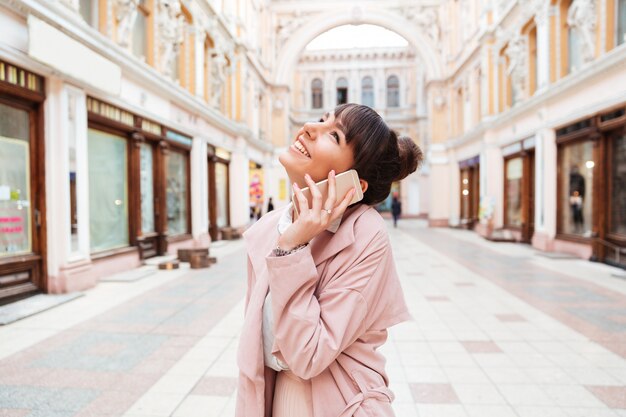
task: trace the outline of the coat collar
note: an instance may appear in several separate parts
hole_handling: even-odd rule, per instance
[[[357,219],[366,211],[373,208],[365,204],[356,204],[345,211],[340,227],[334,234],[328,231],[324,231],[311,241],[311,252],[316,265],[320,264],[355,242],[354,225]],[[248,254],[256,276],[259,277],[265,268],[265,259],[275,247],[279,237],[277,226],[279,219],[288,206],[280,210],[276,210],[265,216],[243,234],[248,250]]]

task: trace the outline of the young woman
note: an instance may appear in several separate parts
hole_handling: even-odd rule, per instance
[[[410,318],[398,279],[384,222],[372,206],[387,198],[393,181],[402,179],[416,170],[423,157],[421,151],[410,138],[398,137],[374,110],[363,105],[346,104],[323,116],[319,122],[304,124],[288,151],[278,157],[292,183],[300,214],[295,217],[292,205],[266,215],[244,234],[248,250],[248,290],[246,298],[246,314],[238,351],[240,373],[236,417],[369,417],[393,416],[391,405],[393,398],[384,369],[385,358],[375,350],[387,340],[387,328]],[[350,206],[353,190],[342,196],[335,195],[335,175],[350,169],[357,170],[364,199]],[[329,179],[328,199],[324,202],[314,182]],[[300,190],[310,186],[312,198],[311,206]]]

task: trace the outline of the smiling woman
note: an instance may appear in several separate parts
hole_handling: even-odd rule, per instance
[[[384,367],[385,359],[376,349],[386,342],[387,328],[410,318],[398,280],[384,221],[372,206],[386,198],[393,182],[404,178],[416,170],[423,158],[421,151],[410,138],[398,136],[373,109],[364,105],[344,104],[325,114],[319,121],[306,123],[300,128],[289,149],[278,157],[292,183],[300,211],[296,215],[291,204],[265,216],[245,233],[249,263],[245,321],[239,346],[238,360],[240,375],[236,417],[307,417],[315,415],[353,416],[366,406],[372,415],[389,417],[394,415],[390,404],[393,398]],[[338,195],[335,175],[350,169],[357,170],[364,199],[350,205],[355,190],[351,189],[344,195]],[[328,197],[324,200],[316,182],[328,179]],[[312,206],[300,190],[309,186]]]

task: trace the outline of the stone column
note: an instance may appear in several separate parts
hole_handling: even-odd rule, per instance
[[[97,277],[93,273],[77,274],[74,270],[84,270],[89,260],[89,201],[87,151],[87,120],[86,97],[84,91],[64,84],[60,79],[50,78],[47,82],[47,98],[45,104],[46,119],[45,124],[46,162],[46,206],[47,244],[48,290],[53,293],[58,293],[88,288],[95,285]],[[69,154],[70,138],[75,141],[75,160],[78,232],[78,247],[74,251],[71,241],[69,172],[70,172]]]
[[[195,246],[205,246],[211,241],[208,232],[209,223],[208,204],[208,170],[207,147],[206,141],[200,137],[195,137],[193,140],[190,158],[191,168],[191,194],[192,234]]]
[[[535,155],[536,169],[535,176],[537,180],[535,187],[536,200],[535,219],[535,232],[532,241],[533,246],[539,249],[548,251],[552,249],[557,227],[557,175],[558,171],[557,162],[557,151],[555,130],[547,128],[539,130],[536,134],[536,146]]]
[[[249,221],[249,159],[246,152],[246,140],[242,137],[236,138],[236,149],[232,152],[229,170],[230,215],[231,226],[236,228],[246,226]]]

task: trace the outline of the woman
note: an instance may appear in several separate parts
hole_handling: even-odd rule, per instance
[[[387,198],[393,181],[400,180],[416,170],[422,159],[422,151],[408,138],[398,138],[373,109],[362,105],[348,104],[339,106],[316,123],[306,123],[299,131],[293,145],[279,159],[291,181],[301,214],[292,219],[292,206],[269,213],[244,234],[248,249],[248,290],[246,298],[246,314],[238,351],[240,373],[236,417],[308,417],[393,416],[391,402],[393,398],[384,369],[385,358],[376,351],[386,340],[388,327],[410,318],[395,269],[384,221],[372,207]],[[343,196],[335,196],[334,175],[352,168],[358,172],[364,199],[348,208],[354,189]],[[315,183],[327,178],[329,182],[328,200],[322,201]],[[311,187],[312,201],[310,206],[300,189]]]

